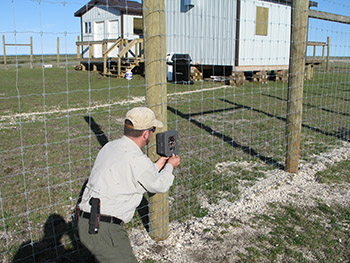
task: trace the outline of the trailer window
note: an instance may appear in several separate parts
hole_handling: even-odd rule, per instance
[[[85,33],[91,33],[91,22],[85,22]]]
[[[139,35],[143,34],[143,23],[142,18],[134,18],[134,34],[138,34]]]
[[[256,35],[268,36],[268,15],[269,11],[268,8],[261,7],[257,6],[256,13]]]

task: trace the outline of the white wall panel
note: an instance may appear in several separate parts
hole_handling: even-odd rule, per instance
[[[193,1],[194,5],[190,10],[185,6],[183,1],[166,0],[166,14],[167,46],[167,53],[173,52],[176,53],[185,53],[190,55],[192,59],[192,63],[197,63],[211,65],[234,65],[235,45],[236,19],[236,0],[201,0]]]
[[[179,0],[165,0],[166,8],[166,15],[167,53],[185,53],[190,55],[193,63],[197,63],[205,65],[235,65],[236,37],[236,22],[237,0],[200,0],[192,1],[193,5],[185,5],[185,1]],[[256,66],[285,65],[289,63],[291,7],[286,5],[256,0],[241,0],[240,8],[239,49],[239,66]],[[110,20],[118,20],[120,28],[123,23],[124,38],[133,39],[139,36],[133,34],[133,18],[141,16],[125,15],[122,23],[119,11],[101,6],[96,6],[82,16],[83,22],[91,22],[94,31],[93,23],[104,21],[105,31],[105,36],[109,38],[116,38],[116,33],[110,33]],[[255,35],[256,17],[256,6],[267,7],[269,11],[268,22],[268,36]],[[90,35],[83,33],[83,41],[100,39],[93,31]],[[88,56],[87,52],[84,57]]]
[[[242,0],[241,3],[239,54],[239,66],[249,66],[284,65],[289,65],[291,19],[291,7],[286,5],[254,0]],[[255,35],[256,19],[256,7],[259,6],[268,8],[269,12],[268,21],[268,36]]]

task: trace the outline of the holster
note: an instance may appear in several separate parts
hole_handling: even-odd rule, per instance
[[[92,197],[89,202],[89,203],[91,206],[89,224],[89,233],[92,234],[96,234],[98,233],[100,218],[100,199],[98,198],[94,198]]]
[[[76,222],[77,223],[79,219],[80,213],[80,208],[78,204],[77,204],[74,211],[74,218]]]

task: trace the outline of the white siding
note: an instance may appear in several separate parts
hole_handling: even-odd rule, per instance
[[[236,26],[237,0],[190,0],[191,5],[184,5],[189,1],[177,0],[165,0],[166,10],[166,32],[167,36],[166,47],[167,53],[185,53],[190,55],[193,63],[197,63],[205,65],[235,65],[236,40]],[[291,6],[256,0],[241,0],[239,39],[239,66],[272,66],[289,65]],[[101,35],[95,34],[95,22],[104,22],[104,38],[114,39],[119,37],[122,31],[121,27],[123,23],[124,38],[133,39],[140,36],[133,34],[133,21],[134,17],[140,18],[142,16],[124,15],[122,23],[119,11],[101,6],[96,6],[82,16],[83,27],[86,21],[91,23],[92,30],[91,34],[86,34],[83,28],[83,40],[85,41],[101,39]],[[255,35],[256,19],[256,6],[268,8],[268,36]],[[103,55],[97,50],[103,47],[95,47],[95,58]],[[116,56],[117,50],[110,55]],[[88,57],[88,51],[83,56]],[[119,33],[116,27],[120,28]]]
[[[121,31],[121,23],[120,19],[113,19],[108,21],[107,28],[106,38],[111,39],[117,39],[120,37]],[[113,51],[109,53],[109,57],[115,57],[118,55],[119,51],[119,49],[114,49]],[[114,43],[108,43],[106,48],[110,48],[113,44]]]
[[[124,15],[124,38],[128,39],[132,39],[139,38],[139,35],[135,35],[134,32],[134,18],[142,18],[142,16],[128,15]]]
[[[95,21],[93,24],[94,40],[97,41],[103,40],[105,37],[105,22],[103,21]],[[97,57],[102,57],[102,44],[98,44],[94,45],[94,56]]]
[[[120,35],[117,37],[113,34],[109,34],[109,30],[108,26],[110,20],[114,21],[116,20],[120,21],[120,12],[114,9],[108,9],[104,6],[95,6],[83,15],[82,18],[83,25],[85,25],[85,22],[91,22],[92,31],[91,34],[85,34],[85,31],[83,31],[83,41],[89,41],[100,40],[106,38],[118,38]],[[102,45],[94,45],[94,58],[102,58]],[[84,46],[84,50],[87,50],[83,54],[84,59],[89,57],[88,46]],[[103,33],[99,32],[96,32],[96,29],[99,28],[103,23]]]
[[[83,26],[85,26],[85,22],[91,22],[92,32],[86,35],[84,27],[83,29],[83,41],[90,41],[106,39],[116,39],[121,37],[121,25],[122,25],[120,12],[114,9],[110,8],[107,9],[106,6],[95,6],[87,12],[82,16],[82,20]],[[133,21],[134,17],[140,18],[143,16],[127,15],[123,15],[124,23],[124,38],[133,39],[140,36],[134,34],[134,28]],[[102,45],[96,44],[94,46],[94,58],[102,58]],[[89,56],[88,46],[84,46],[84,50],[86,50],[83,55],[84,58],[88,58]],[[118,49],[113,50],[109,56],[113,57],[117,56]],[[113,43],[108,43],[108,49],[112,44]]]
[[[259,66],[282,65],[289,65],[290,42],[291,20],[291,7],[285,5],[255,0],[241,0],[240,25],[239,58],[239,66]],[[269,12],[268,17],[268,36],[255,35],[256,21],[256,7],[259,6],[268,8]]]
[[[237,4],[236,0],[204,0],[190,1],[195,5],[191,8],[186,7],[183,1],[166,0],[166,15],[167,53],[185,53],[190,55],[192,59],[192,63],[197,63],[211,65],[234,65],[235,47],[236,17],[236,8]]]
[[[107,21],[112,20],[120,20],[120,12],[110,8],[108,9],[104,6],[95,6],[84,14],[82,17],[82,22],[90,22],[92,23],[92,27],[93,29],[92,34],[83,34],[84,41],[100,39],[102,37],[95,35],[94,28],[93,24],[96,22],[105,22],[105,27],[104,31],[108,33],[108,28],[106,28],[107,24]]]

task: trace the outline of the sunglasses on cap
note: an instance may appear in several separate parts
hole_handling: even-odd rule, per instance
[[[154,133],[156,129],[156,127],[154,125],[153,127],[148,129],[148,130],[153,132]]]

